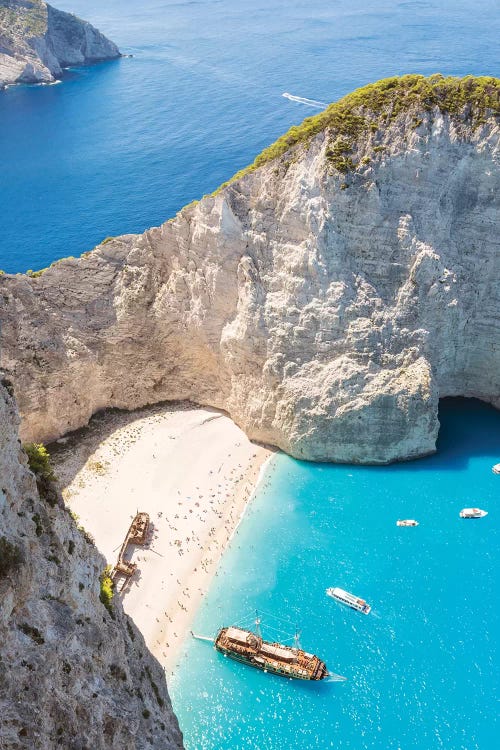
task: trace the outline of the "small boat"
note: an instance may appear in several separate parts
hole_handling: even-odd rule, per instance
[[[396,525],[399,527],[415,527],[419,525],[419,522],[413,519],[405,519],[401,520],[397,520]]]
[[[267,641],[262,638],[260,627],[261,620],[258,615],[255,621],[255,631],[248,630],[237,626],[221,627],[214,641],[215,649],[227,657],[258,669],[262,671],[289,678],[318,681],[327,678],[336,681],[345,679],[338,675],[330,674],[327,669],[325,662],[315,655],[304,651],[300,646],[296,632],[293,646]],[[199,636],[193,636],[207,640],[212,640]]]
[[[326,594],[338,601],[362,613],[367,614],[371,611],[371,606],[364,600],[340,588],[336,587],[326,589]]]
[[[485,517],[489,512],[482,510],[478,508],[465,508],[460,511],[460,517],[463,518],[472,519]]]
[[[500,474],[500,463],[496,463],[492,468],[492,472],[496,474]]]

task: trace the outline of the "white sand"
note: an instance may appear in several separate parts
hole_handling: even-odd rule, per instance
[[[67,505],[80,517],[80,522],[93,536],[97,546],[110,564],[114,564],[131,521],[137,511],[149,512],[154,531],[149,547],[134,546],[130,559],[138,565],[138,570],[122,595],[124,608],[141,630],[149,647],[165,668],[171,670],[201,599],[208,587],[222,553],[235,528],[253,490],[261,465],[272,452],[250,442],[243,432],[226,416],[212,409],[168,405],[129,414],[107,412],[55,451],[54,463]]]

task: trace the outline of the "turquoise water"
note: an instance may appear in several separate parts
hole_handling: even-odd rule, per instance
[[[306,464],[282,455],[276,457],[223,559],[216,578],[198,614],[194,630],[212,636],[221,625],[235,623],[257,608],[301,623],[303,647],[321,655],[332,670],[349,678],[345,683],[302,683],[264,674],[221,657],[205,642],[191,641],[169,686],[188,750],[308,750],[315,748],[402,750],[492,750],[498,746],[500,603],[500,477],[491,473],[491,466],[500,459],[500,413],[475,401],[449,400],[442,403],[439,453],[425,459],[384,468]],[[336,584],[367,599],[374,609],[368,617],[346,608],[325,596],[325,588]],[[476,504],[490,512],[485,519],[474,521],[459,520],[459,509]],[[417,518],[419,528],[397,528],[397,518]]]
[[[500,15],[497,0],[201,0],[53,0],[55,5],[89,19],[134,57],[68,72],[63,84],[45,87],[17,87],[0,94],[0,190],[1,222],[0,269],[14,272],[44,267],[59,257],[83,253],[108,235],[140,231],[163,222],[184,205],[217,187],[293,124],[319,110],[282,97],[283,91],[328,103],[358,86],[386,76],[408,72],[498,75],[499,68]]]

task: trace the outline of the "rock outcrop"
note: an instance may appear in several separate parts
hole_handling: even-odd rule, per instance
[[[438,429],[438,398],[453,395],[476,397],[500,407],[500,196],[499,103],[500,81],[493,79],[447,79],[410,76],[385,81],[357,92],[291,131],[234,181],[156,229],[107,241],[83,257],[58,262],[38,277],[4,276],[2,280],[3,364],[12,379],[20,407],[23,438],[49,441],[86,423],[93,412],[111,405],[130,409],[162,400],[187,399],[225,409],[249,435],[303,459],[382,463],[433,452]]]
[[[60,78],[64,67],[91,63],[120,56],[117,46],[103,35],[89,23],[71,14],[55,9],[42,0],[0,0],[0,88],[13,83],[48,83]]]
[[[0,746],[5,750],[47,750],[60,747],[69,750],[137,750],[182,748],[182,740],[176,719],[172,712],[163,670],[146,648],[143,637],[116,600],[110,613],[101,602],[99,577],[105,565],[105,560],[79,530],[67,510],[40,499],[34,476],[29,470],[17,436],[18,416],[14,401],[2,383],[0,387],[0,643]]]

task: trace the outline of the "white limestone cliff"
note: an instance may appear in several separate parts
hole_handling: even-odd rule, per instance
[[[1,279],[2,363],[13,382],[22,417],[22,438],[49,441],[86,423],[94,412],[110,405],[130,409],[163,400],[187,399],[225,409],[251,438],[276,445],[298,458],[379,464],[433,452],[438,430],[438,399],[450,395],[474,396],[500,407],[500,161],[498,115],[489,111],[474,119],[469,106],[450,114],[437,105],[411,106],[364,132],[351,146],[351,166],[344,168],[334,154],[339,134],[328,127],[226,186],[218,194],[186,208],[172,220],[141,235],[126,235],[104,243],[83,258],[60,261],[36,278],[6,275]]]
[[[89,23],[69,13],[57,10],[42,0],[0,0],[0,88],[15,83],[49,83],[61,77],[62,69],[66,67],[91,63],[120,56],[118,47]]]
[[[142,636],[114,598],[112,616],[99,599],[99,576],[106,563],[93,544],[86,540],[67,511],[40,498],[34,476],[27,467],[27,459],[19,444],[17,430],[19,420],[9,384],[3,381],[0,386],[0,746],[5,750],[47,750],[60,747],[66,750],[148,750],[182,748],[182,738],[171,707],[162,668],[147,649]]]

